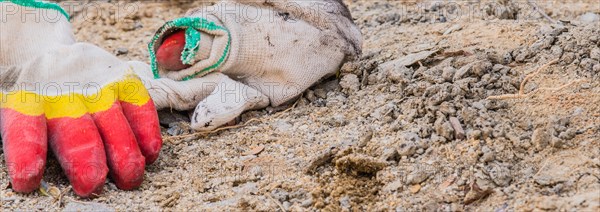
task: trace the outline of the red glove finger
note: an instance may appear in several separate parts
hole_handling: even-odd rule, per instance
[[[3,108],[0,112],[0,126],[3,143],[3,147],[9,174],[12,184],[12,189],[17,192],[21,192],[28,193],[33,191],[39,187],[44,171],[46,161],[47,149],[47,140],[46,119],[44,115],[40,115],[30,116],[9,108]]]
[[[76,102],[67,102],[47,103],[46,109],[46,113],[50,145],[54,153],[61,165],[72,186],[74,192],[81,197],[90,197],[92,194],[100,194],[108,172],[108,168],[106,164],[106,156],[100,134],[91,116],[87,113],[87,109],[83,103],[79,100],[75,98]]]
[[[162,141],[158,119],[154,104],[150,99],[146,104],[139,106],[125,102],[122,102],[123,111],[128,120],[131,127],[137,139],[139,147],[146,159],[146,164],[151,164],[155,162],[159,155],[162,145]]]
[[[104,147],[106,151],[111,177],[119,189],[128,190],[134,189],[140,186],[143,180],[145,165],[145,159],[141,152],[135,137],[123,112],[119,102],[115,102],[111,108],[105,111],[95,113],[92,115],[104,142]]]
[[[158,158],[162,144],[162,140],[157,112],[155,108],[154,104],[142,82],[136,77],[131,76],[127,79],[119,83],[119,97],[123,111],[136,138],[141,151],[145,158],[146,164],[152,164]]]

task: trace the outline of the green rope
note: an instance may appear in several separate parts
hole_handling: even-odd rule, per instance
[[[183,81],[187,81],[196,77],[213,71],[221,66],[229,54],[231,42],[231,33],[224,27],[216,24],[203,18],[197,17],[185,17],[177,19],[168,22],[162,27],[158,31],[151,41],[148,46],[150,58],[151,68],[155,78],[156,79],[160,78],[156,57],[155,46],[163,34],[174,28],[182,28],[186,29],[186,43],[182,54],[181,61],[185,64],[191,65],[200,47],[200,35],[201,33],[196,30],[211,32],[212,31],[223,31],[227,33],[228,41],[224,51],[218,61],[214,64],[189,76],[183,78]]]
[[[41,9],[48,9],[55,10],[59,12],[67,18],[67,20],[70,20],[70,17],[68,13],[59,5],[55,3],[33,0],[0,0],[0,2],[9,2],[25,7],[29,7]]]
[[[196,30],[193,28],[188,28],[185,33],[185,46],[183,51],[182,52],[181,60],[183,64],[192,65],[193,61],[192,61],[196,55],[196,54],[200,48],[201,33]]]

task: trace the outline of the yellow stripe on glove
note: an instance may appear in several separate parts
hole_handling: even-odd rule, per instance
[[[139,106],[146,104],[150,100],[150,96],[139,78],[134,75],[128,75],[124,79],[104,86],[97,91],[91,94],[72,93],[68,94],[51,96],[29,91],[21,90],[10,92],[0,92],[2,99],[0,106],[1,109],[9,108],[25,115],[34,116],[45,114],[47,119],[71,117],[69,118],[78,118],[88,113],[92,114],[110,109],[117,100]],[[95,88],[88,88],[92,90]]]

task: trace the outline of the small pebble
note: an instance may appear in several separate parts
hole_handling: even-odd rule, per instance
[[[409,187],[409,191],[413,194],[414,194],[418,193],[421,189],[421,185],[420,184],[417,184],[413,185]]]
[[[340,81],[340,86],[344,92],[348,93],[346,94],[351,94],[359,90],[360,88],[360,82],[358,76],[354,74],[348,74],[344,76],[343,76],[341,80]]]
[[[129,50],[128,49],[123,47],[119,47],[118,49],[117,47],[116,54],[117,56],[124,55],[125,55],[129,53]]]

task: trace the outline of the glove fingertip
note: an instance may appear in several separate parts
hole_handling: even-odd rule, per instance
[[[47,146],[47,139],[45,118],[43,115],[35,116],[26,115],[13,109],[3,108],[0,113],[0,123],[3,142],[3,147],[7,166],[12,185],[12,189],[17,192],[24,193],[29,193],[35,191],[40,185],[43,175],[46,162]]]
[[[162,138],[160,133],[160,129],[157,112],[153,102],[150,98],[147,103],[140,106],[126,102],[122,102],[123,111],[129,122],[130,126],[134,133],[141,151],[145,158],[146,165],[149,165],[155,162],[159,155],[162,144]]]
[[[126,118],[123,113],[120,103],[116,101],[110,109],[93,114],[96,125],[103,139],[111,178],[119,189],[126,190],[131,190],[140,186],[143,181],[145,165],[145,159],[140,151],[139,146]]]

